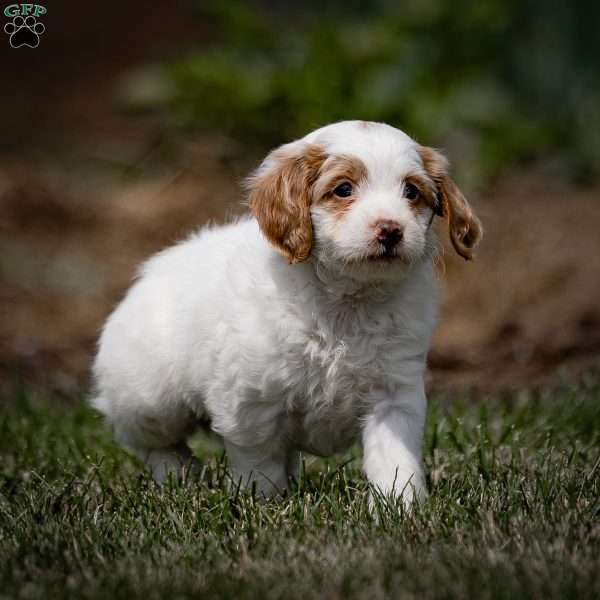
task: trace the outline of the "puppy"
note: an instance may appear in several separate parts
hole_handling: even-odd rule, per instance
[[[301,451],[326,456],[348,448],[358,438],[362,440],[365,475],[381,493],[398,497],[407,505],[426,494],[421,451],[426,409],[423,374],[438,307],[438,287],[433,262],[437,247],[432,227],[435,216],[446,218],[451,241],[458,254],[469,260],[482,232],[480,223],[448,173],[448,161],[437,151],[420,145],[398,129],[379,123],[352,121],[328,125],[271,152],[247,183],[251,216],[225,226],[204,228],[185,241],[156,255],[140,268],[138,279],[104,325],[93,370],[97,392],[92,404],[106,416],[119,443],[142,460],[158,482],[196,464],[185,441],[201,420],[209,419],[213,430],[223,438],[233,479],[245,485],[253,484],[266,496],[285,490],[291,477],[297,476]]]

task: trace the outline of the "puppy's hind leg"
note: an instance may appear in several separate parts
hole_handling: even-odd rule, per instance
[[[163,405],[159,411],[154,407],[133,402],[113,402],[97,397],[92,404],[105,415],[108,422],[112,425],[115,438],[124,448],[143,462],[156,482],[164,484],[170,477],[180,481],[189,475],[201,473],[201,464],[193,455],[186,442],[187,437],[197,428],[198,418],[187,406],[177,403],[168,404],[168,412]]]
[[[171,477],[175,480],[183,480],[190,476],[196,476],[200,474],[201,470],[201,464],[193,454],[186,443],[183,442],[169,447],[156,449],[147,450],[143,459],[140,451],[135,452],[142,460],[151,473],[154,480],[158,483],[163,484]]]
[[[285,450],[277,444],[267,444],[251,447],[242,447],[226,439],[224,441],[233,484],[248,487],[255,486],[259,495],[265,498],[284,493],[287,489],[288,483],[288,476],[286,468],[287,455]]]

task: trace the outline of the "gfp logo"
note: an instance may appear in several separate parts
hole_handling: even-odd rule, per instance
[[[8,34],[11,47],[16,48],[24,46],[35,48],[39,45],[40,37],[44,32],[45,28],[44,24],[38,21],[38,17],[47,13],[47,9],[41,5],[24,3],[22,4],[11,4],[4,9],[4,15],[12,20],[5,24],[4,31]]]

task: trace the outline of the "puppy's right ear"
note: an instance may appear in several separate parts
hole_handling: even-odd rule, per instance
[[[312,200],[312,189],[326,156],[323,150],[315,145],[297,141],[280,147],[269,154],[258,169],[247,179],[246,186],[249,192],[249,207],[256,218],[263,233],[276,249],[292,263],[305,261],[311,253],[313,239],[310,207]]]

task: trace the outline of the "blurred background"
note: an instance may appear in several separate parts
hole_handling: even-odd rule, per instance
[[[130,283],[139,261],[209,221],[221,222],[243,211],[240,181],[271,147],[339,119],[381,120],[401,128],[421,142],[442,148],[451,160],[454,176],[482,219],[486,233],[475,262],[468,264],[446,251],[442,319],[430,358],[429,387],[445,390],[467,389],[482,393],[555,383],[564,378],[576,378],[600,365],[600,87],[599,3],[590,1],[492,0],[423,0],[419,2],[310,0],[301,3],[180,0],[174,3],[106,0],[78,6],[65,2],[46,3],[45,28],[37,48],[10,48],[8,36],[0,32],[0,61],[3,76],[0,115],[0,394],[6,398],[23,386],[74,397],[89,387],[89,368],[100,326]]]

